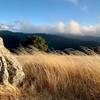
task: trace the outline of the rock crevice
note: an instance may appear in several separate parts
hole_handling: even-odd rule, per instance
[[[18,61],[16,59],[10,52],[10,51],[5,48],[3,42],[3,40],[0,36],[0,83],[3,84],[9,84],[9,83],[16,86],[20,84],[23,80],[25,76],[24,72],[23,71],[22,67]]]

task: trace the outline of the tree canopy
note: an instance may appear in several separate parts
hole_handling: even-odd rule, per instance
[[[40,36],[34,36],[30,37],[27,37],[25,41],[24,42],[24,46],[32,45],[38,49],[42,51],[47,51],[48,50],[48,46],[45,40],[45,39]]]

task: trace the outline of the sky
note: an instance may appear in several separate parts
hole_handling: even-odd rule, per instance
[[[52,33],[56,33],[60,34],[64,33],[66,34],[70,33],[71,34],[92,35],[96,35],[100,34],[100,0],[0,0],[0,29],[15,31],[28,32],[33,32],[38,33],[36,32],[44,33],[42,32]]]

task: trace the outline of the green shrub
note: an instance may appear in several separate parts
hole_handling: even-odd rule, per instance
[[[47,51],[48,50],[48,46],[45,40],[45,39],[40,36],[35,36],[31,37],[27,37],[23,44],[24,44],[24,46],[32,45],[38,49],[42,51]]]

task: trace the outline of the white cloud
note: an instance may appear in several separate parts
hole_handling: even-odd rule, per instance
[[[10,25],[4,24],[0,24],[0,30],[9,30],[9,29],[13,27]]]
[[[79,4],[79,0],[65,0],[73,4],[78,5]]]
[[[81,29],[79,23],[75,21],[72,21],[67,25],[66,30],[65,32],[73,34],[80,34],[81,33]]]
[[[75,21],[70,21],[67,25],[63,23],[65,22],[59,22],[55,24],[53,24],[50,26],[34,25],[32,23],[25,21],[17,21],[14,25],[2,24],[0,24],[0,30],[5,30],[16,31],[28,33],[43,33],[58,34],[67,34],[82,35],[90,35],[97,36],[99,35],[100,37],[100,24],[96,25],[84,25],[84,26]]]
[[[88,32],[89,33],[95,33],[96,31],[95,26],[90,25],[88,26],[83,26],[82,29],[83,34],[84,33]]]
[[[81,0],[65,0],[65,1],[75,5],[76,6],[82,11],[86,13],[89,13],[89,10],[87,5],[82,5],[80,1]]]
[[[59,22],[57,23],[54,25],[52,25],[54,26],[50,28],[53,32],[58,33],[59,30],[59,33],[64,33],[65,31],[65,24],[63,22]],[[50,30],[49,29],[49,31],[50,31]]]

